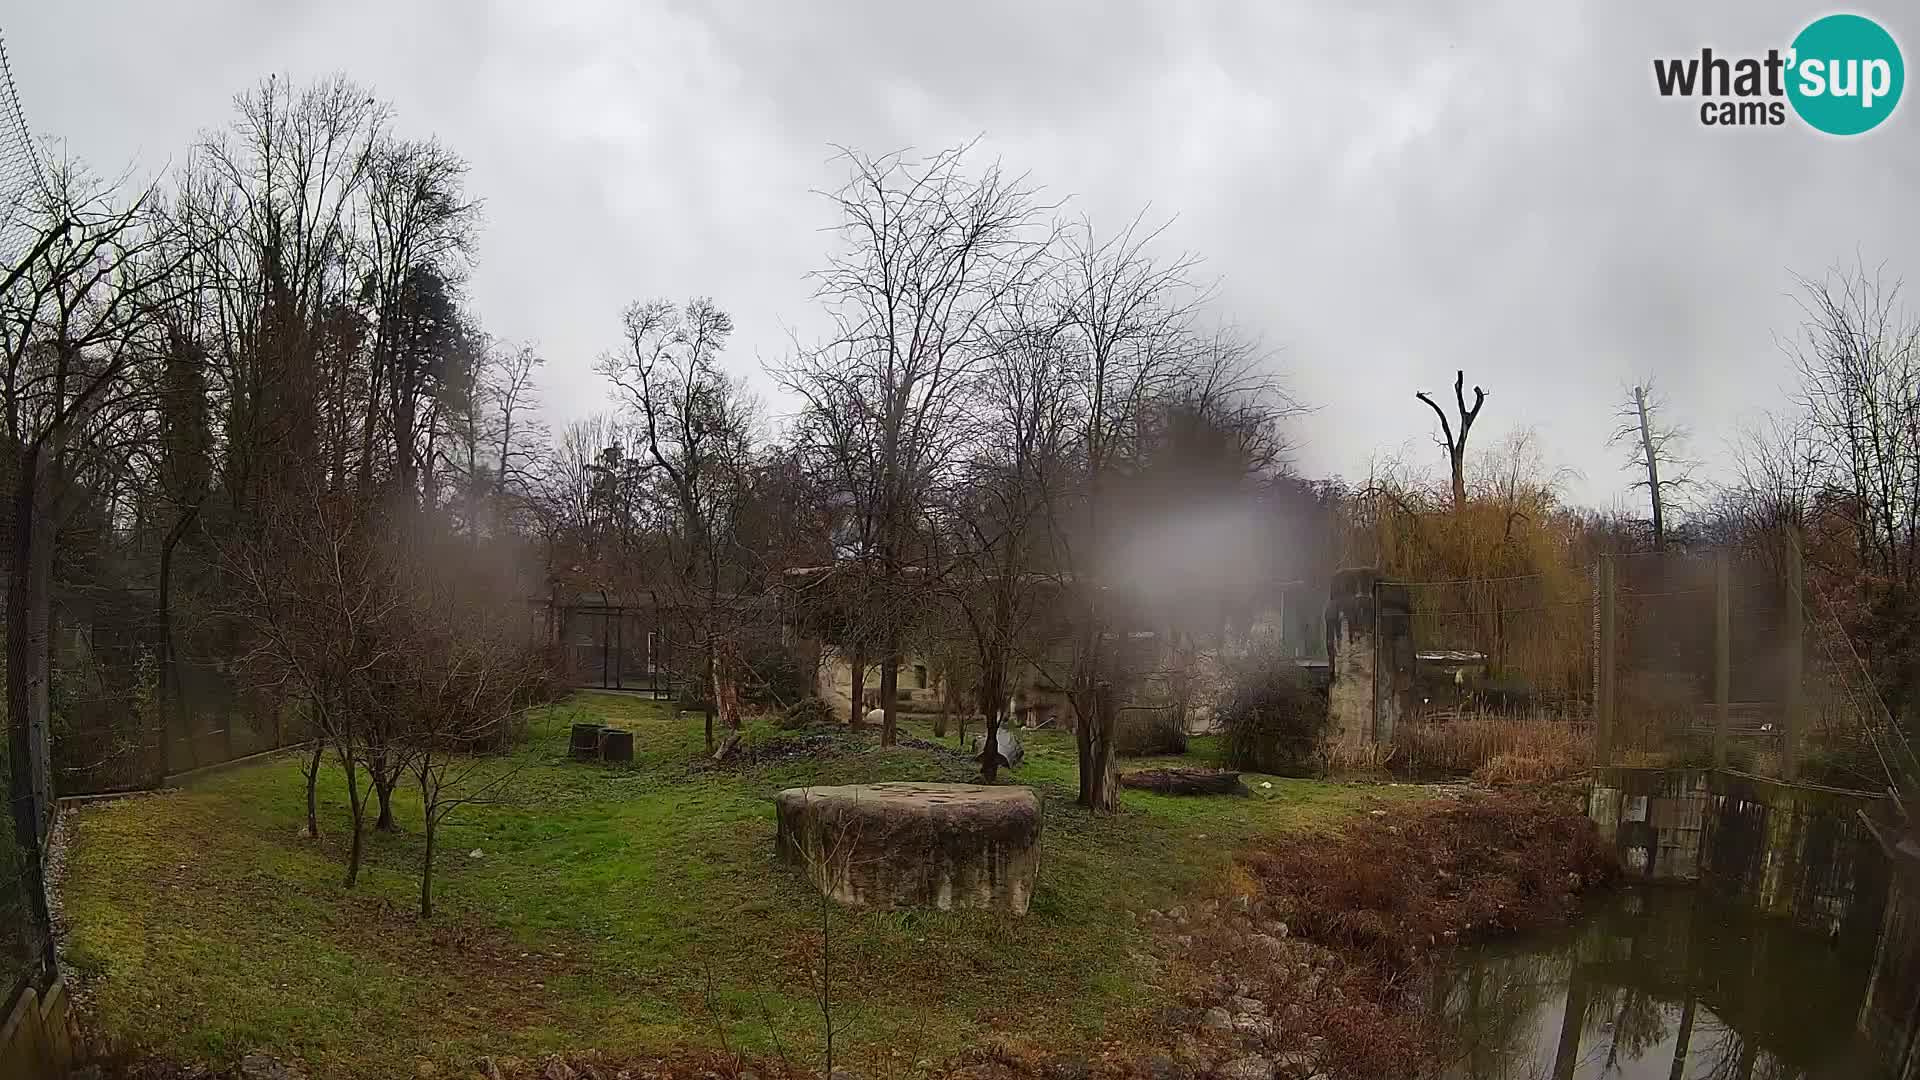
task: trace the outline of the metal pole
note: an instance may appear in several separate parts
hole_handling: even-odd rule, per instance
[[[1731,723],[1730,715],[1730,657],[1731,649],[1730,588],[1730,556],[1724,549],[1717,553],[1715,564],[1715,699],[1716,707],[1713,743],[1713,760],[1716,769],[1724,769],[1728,766]]]
[[[1603,555],[1599,565],[1600,591],[1598,672],[1599,670],[1595,756],[1596,765],[1609,766],[1612,761],[1612,746],[1615,715],[1616,611],[1616,570],[1612,555]]]
[[[1370,727],[1368,739],[1370,745],[1378,745],[1380,722],[1380,680],[1381,648],[1379,595],[1379,584],[1377,577],[1370,585],[1370,602],[1372,618],[1371,663],[1372,687],[1370,705]]]
[[[1787,581],[1787,644],[1784,730],[1782,740],[1782,777],[1789,781],[1797,780],[1802,719],[1804,645],[1804,577],[1800,539],[1796,529],[1789,527],[1786,531]]]

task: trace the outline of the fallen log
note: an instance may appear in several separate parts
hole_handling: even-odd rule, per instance
[[[1118,780],[1122,787],[1173,795],[1250,795],[1249,791],[1241,781],[1241,774],[1236,772],[1196,769],[1146,769],[1120,773]]]

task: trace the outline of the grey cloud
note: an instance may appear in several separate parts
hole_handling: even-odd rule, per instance
[[[1632,5],[1597,3],[1032,4],[502,4],[158,5],[120,2],[31,6],[4,25],[31,120],[103,166],[160,167],[202,128],[224,122],[231,94],[270,71],[302,78],[343,69],[394,100],[405,129],[439,134],[470,159],[489,220],[472,292],[495,333],[538,340],[550,358],[547,400],[563,416],[602,407],[590,359],[614,339],[619,306],[637,296],[710,294],[738,315],[734,369],[751,375],[817,324],[804,274],[819,263],[830,218],[812,189],[833,184],[832,142],[882,150],[972,138],[1096,218],[1116,222],[1146,206],[1174,220],[1167,243],[1200,253],[1219,280],[1221,313],[1273,345],[1294,389],[1320,410],[1300,425],[1308,471],[1359,474],[1374,451],[1404,449],[1437,462],[1414,389],[1445,387],[1457,366],[1490,390],[1483,447],[1517,425],[1538,427],[1548,460],[1582,470],[1573,495],[1606,504],[1626,486],[1605,440],[1620,385],[1654,373],[1711,459],[1738,418],[1774,403],[1789,374],[1773,340],[1794,326],[1790,271],[1816,272],[1837,260],[1898,261],[1919,250],[1920,103],[1905,103],[1886,129],[1855,140],[1826,139],[1799,128],[1714,131],[1652,89],[1653,56],[1780,46],[1822,9],[1793,4]],[[1920,16],[1867,10],[1920,44]]]

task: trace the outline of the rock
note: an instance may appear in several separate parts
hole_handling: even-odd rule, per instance
[[[1290,929],[1287,923],[1283,921],[1276,920],[1267,924],[1267,932],[1273,936],[1279,938],[1284,939],[1290,937]]]
[[[1266,1004],[1253,998],[1242,996],[1235,996],[1228,1001],[1227,1006],[1232,1012],[1250,1014],[1258,1016],[1266,1015],[1268,1008]]]
[[[287,1065],[268,1055],[261,1053],[252,1053],[245,1056],[240,1063],[240,1080],[305,1080],[305,1074],[297,1068]]]
[[[549,1060],[541,1074],[542,1080],[577,1080],[577,1073],[562,1060],[555,1058]]]
[[[1010,726],[1002,724],[996,732],[996,745],[999,755],[1008,768],[1018,767],[1024,760],[1024,749],[1018,737]],[[978,735],[973,738],[971,742],[973,756],[977,759],[983,753],[985,742],[985,735]]]
[[[1197,1072],[1205,1072],[1211,1068],[1212,1060],[1206,1046],[1191,1033],[1182,1032],[1177,1036],[1173,1056],[1177,1062],[1188,1069]]]
[[[1296,1051],[1280,1054],[1274,1059],[1273,1066],[1277,1073],[1289,1080],[1302,1080],[1315,1072],[1317,1063],[1312,1056],[1301,1052]]]
[[[883,708],[873,708],[865,714],[864,722],[869,728],[878,729],[883,726],[885,715]]]
[[[1256,1040],[1266,1040],[1274,1034],[1274,1025],[1271,1019],[1253,1014],[1238,1014],[1233,1017],[1233,1031],[1237,1034]]]
[[[476,848],[469,851],[468,856],[471,859],[480,859],[484,857],[484,852],[480,849]]]
[[[1286,950],[1285,944],[1279,939],[1268,934],[1256,932],[1248,936],[1247,940],[1249,945],[1258,952],[1270,958],[1278,958],[1284,955]]]
[[[1208,1030],[1226,1032],[1233,1030],[1233,1016],[1226,1009],[1216,1006],[1206,1010],[1202,1019],[1202,1026]]]
[[[1216,1075],[1222,1080],[1274,1080],[1275,1072],[1274,1066],[1263,1058],[1253,1055],[1247,1055],[1228,1061],[1217,1068]]]
[[[1178,923],[1185,923],[1188,919],[1188,912],[1184,905],[1179,905],[1167,910],[1166,917]]]
[[[491,1056],[483,1056],[476,1061],[475,1068],[478,1074],[488,1080],[503,1080],[502,1071]]]
[[[781,860],[802,869],[822,892],[844,904],[863,907],[989,908],[1023,916],[1027,911],[1040,866],[1041,801],[1031,788],[933,783],[891,782],[876,784],[787,789],[776,796],[777,827],[776,850]]]

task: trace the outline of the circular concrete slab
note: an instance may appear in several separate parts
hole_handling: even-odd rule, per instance
[[[778,821],[777,850],[783,860],[804,870],[822,892],[847,905],[884,908],[908,906],[991,908],[1024,915],[1038,874],[1042,806],[1036,793],[1025,787],[905,782],[885,783],[788,789],[775,796]]]

